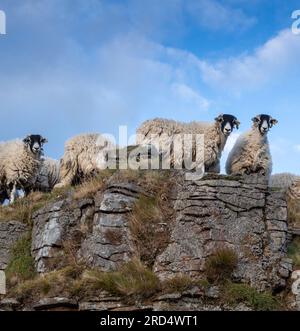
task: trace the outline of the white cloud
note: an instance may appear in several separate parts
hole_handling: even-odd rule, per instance
[[[186,1],[185,3],[187,7],[188,12],[199,25],[212,30],[233,31],[239,31],[247,29],[252,26],[256,23],[256,18],[247,16],[241,9],[236,9],[224,4],[219,1],[213,0],[193,0],[191,1]]]
[[[210,101],[201,95],[196,91],[192,88],[184,84],[176,83],[174,83],[171,88],[174,92],[174,95],[189,104],[191,104],[197,106],[195,110],[208,110],[208,109],[210,105]]]
[[[267,82],[279,80],[284,76],[286,79],[288,73],[293,74],[299,68],[300,48],[299,37],[292,34],[291,30],[287,29],[280,32],[273,38],[267,41],[264,45],[260,47],[252,54],[242,55],[227,59],[223,59],[215,63],[211,64],[206,61],[198,61],[198,66],[203,75],[203,78],[205,82],[215,87],[226,87],[236,92],[240,92],[250,88],[257,89]]]

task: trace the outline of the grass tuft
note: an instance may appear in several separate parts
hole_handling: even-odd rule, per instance
[[[205,268],[207,279],[211,282],[222,282],[226,280],[231,279],[232,274],[237,266],[238,260],[237,255],[234,250],[227,248],[222,248],[215,251],[215,253],[206,260]]]
[[[75,187],[73,197],[76,200],[78,200],[86,198],[93,198],[98,191],[102,191],[105,189],[107,181],[113,174],[115,170],[106,169],[98,173],[98,174],[87,179],[80,184],[76,186]]]
[[[85,272],[81,280],[75,284],[74,292],[81,295],[94,292],[92,291],[102,290],[106,291],[114,295],[118,295],[123,297],[148,298],[160,290],[160,282],[158,278],[151,270],[145,267],[139,260],[135,259],[121,266],[120,271],[112,272],[102,272],[96,270]]]
[[[12,250],[11,258],[8,266],[6,270],[6,274],[9,284],[12,284],[30,279],[32,279],[35,275],[34,260],[31,255],[31,235],[32,234],[28,233],[17,241]]]
[[[233,304],[244,303],[252,308],[256,311],[271,311],[279,309],[279,303],[273,295],[269,292],[264,292],[260,293],[255,289],[246,284],[237,284],[228,282],[224,289],[224,298],[228,303]]]
[[[140,260],[148,266],[152,267],[156,257],[162,250],[168,242],[169,234],[169,225],[172,219],[173,210],[167,196],[170,196],[170,190],[174,188],[174,184],[168,172],[147,171],[139,175],[140,176],[138,180],[141,186],[147,188],[148,195],[141,194],[134,207],[129,220],[129,226],[137,247],[137,250]]]
[[[166,293],[182,293],[190,289],[194,286],[198,285],[196,281],[185,275],[180,275],[167,280],[163,283],[163,291]]]
[[[288,257],[292,259],[295,268],[300,268],[300,238],[298,237],[297,237],[289,244],[288,249]]]

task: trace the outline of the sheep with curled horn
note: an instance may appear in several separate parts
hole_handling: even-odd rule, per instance
[[[272,172],[272,158],[271,156],[268,138],[268,133],[271,128],[279,122],[269,115],[261,114],[252,118],[252,128],[240,136],[237,140],[228,157],[226,164],[226,172],[230,175],[235,175],[252,174],[257,173],[267,177],[269,179]]]

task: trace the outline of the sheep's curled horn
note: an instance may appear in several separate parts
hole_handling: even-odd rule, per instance
[[[221,114],[215,118],[215,121],[217,121],[221,122],[223,119],[223,114]]]
[[[233,122],[236,127],[236,129],[239,129],[240,123],[241,125],[240,121],[239,121],[235,118],[234,122]]]
[[[278,122],[279,121],[271,117],[270,119],[271,127],[274,125],[276,125]]]

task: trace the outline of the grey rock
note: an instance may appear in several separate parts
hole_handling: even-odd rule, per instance
[[[287,229],[287,207],[283,193],[268,191],[266,181],[256,176],[249,176],[234,178],[219,176],[213,178],[205,177],[200,181],[183,183],[179,191],[175,205],[176,214],[171,233],[170,242],[164,251],[157,257],[154,269],[162,280],[171,278],[177,275],[184,273],[196,278],[205,277],[205,262],[216,250],[226,247],[235,251],[238,257],[238,265],[234,275],[237,280],[248,283],[260,290],[277,288],[283,286],[288,275],[289,271],[280,264],[286,253],[288,238]]]
[[[212,286],[207,289],[205,293],[206,297],[213,299],[218,299],[220,296],[220,291],[219,287],[216,286]]]
[[[33,305],[34,310],[77,310],[78,308],[78,303],[74,300],[68,298],[62,297],[55,297],[51,298],[46,298],[42,299],[37,303]]]
[[[20,305],[20,302],[14,298],[5,298],[0,301],[0,310],[5,311],[13,311],[17,309]]]
[[[80,245],[82,238],[87,235],[94,212],[93,200],[83,199],[82,201],[78,201],[75,207],[71,202],[65,200],[52,203],[35,213],[33,219],[32,242],[32,254],[35,260],[36,268],[37,272],[42,273],[50,272],[59,266],[63,266],[65,262],[64,258],[65,252],[64,250],[68,240],[74,244]]]
[[[28,230],[28,226],[20,222],[16,221],[0,221],[0,270],[5,270],[10,260],[11,249],[15,244]]]

